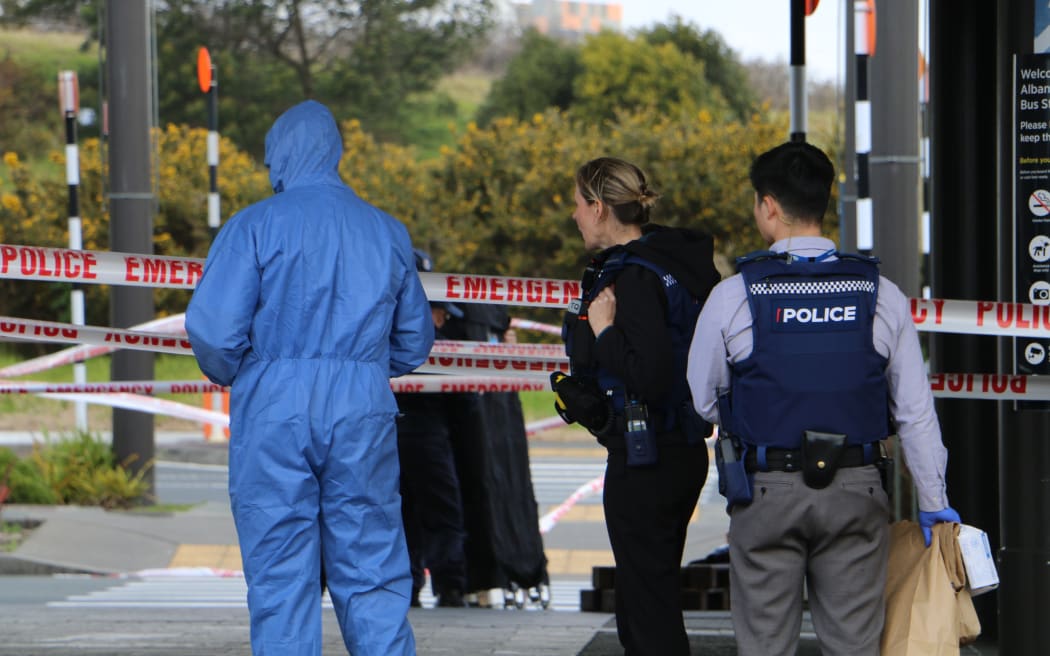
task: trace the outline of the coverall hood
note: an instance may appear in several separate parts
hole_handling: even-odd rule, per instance
[[[338,182],[338,166],[343,150],[342,140],[334,118],[328,108],[314,100],[307,100],[292,107],[280,116],[268,132],[265,139],[265,164],[268,168],[271,185],[275,193],[306,184],[315,184],[329,178]]]

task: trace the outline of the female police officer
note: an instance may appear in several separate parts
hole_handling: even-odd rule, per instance
[[[579,419],[608,450],[603,503],[615,563],[617,633],[628,654],[688,654],[689,648],[681,613],[680,570],[687,527],[706,476],[708,454],[703,440],[711,429],[693,412],[685,376],[686,355],[696,319],[709,290],[720,280],[712,260],[712,239],[694,231],[648,225],[649,213],[657,198],[639,167],[617,158],[601,157],[585,164],[575,173],[575,219],[586,248],[600,250],[584,274],[579,301],[567,313],[563,336],[570,357],[572,376],[551,379],[565,417]],[[590,389],[609,411],[597,419],[583,418],[572,390]]]

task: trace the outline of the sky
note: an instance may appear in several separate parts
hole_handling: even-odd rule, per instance
[[[790,46],[789,0],[614,0],[623,6],[623,28],[629,30],[665,21],[674,13],[704,29],[712,29],[720,33],[728,45],[741,56],[741,60],[760,59],[789,62]],[[806,19],[806,67],[807,77],[814,80],[837,80],[843,77],[845,61],[845,41],[840,27],[843,10],[841,0],[822,0],[813,14]]]

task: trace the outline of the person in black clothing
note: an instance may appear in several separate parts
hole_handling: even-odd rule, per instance
[[[549,585],[543,541],[539,528],[539,513],[531,478],[527,435],[521,403],[517,392],[463,393],[468,410],[457,414],[452,442],[463,501],[468,593],[478,595],[480,604],[487,605],[494,600],[481,601],[482,593],[495,588],[503,588],[503,605],[524,605],[526,596],[545,607],[549,601]],[[517,341],[507,307],[494,304],[464,303],[459,305],[464,316],[451,319],[441,331],[450,339],[493,343]]]
[[[690,653],[680,603],[680,573],[688,523],[697,503],[709,467],[705,439],[712,429],[693,410],[685,377],[686,358],[697,315],[707,295],[720,278],[714,266],[712,238],[692,230],[649,225],[649,213],[657,198],[639,167],[617,158],[603,157],[584,164],[575,174],[575,219],[587,249],[599,251],[584,274],[581,299],[567,312],[563,334],[570,359],[571,377],[556,374],[551,379],[563,417],[573,421],[575,395],[564,394],[566,383],[602,401],[602,415],[594,418],[594,404],[576,417],[608,450],[603,499],[607,529],[616,564],[615,591],[618,638],[629,656],[647,654],[670,656]]]
[[[402,393],[395,395],[398,405],[397,432],[401,474],[402,511],[413,581],[411,606],[420,607],[419,594],[424,584],[424,567],[430,570],[432,591],[441,607],[461,607],[465,605],[466,573],[464,517],[460,486],[451,441],[457,413],[465,412],[465,404],[458,393]],[[450,303],[431,303],[436,339],[448,339],[441,331],[449,317],[463,317],[463,310]],[[431,260],[425,252],[415,249],[417,270],[432,271]]]

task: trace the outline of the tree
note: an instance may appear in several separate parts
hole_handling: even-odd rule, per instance
[[[748,73],[733,50],[725,43],[720,34],[712,30],[701,31],[694,24],[685,22],[678,16],[674,16],[670,23],[654,25],[651,29],[640,31],[639,36],[651,44],[658,46],[671,43],[681,52],[704,64],[704,74],[708,82],[718,89],[736,116],[745,121],[755,108],[755,99],[750,87]]]
[[[207,44],[215,59],[227,67],[219,70],[221,95],[241,108],[259,104],[270,121],[285,108],[304,98],[314,98],[329,105],[339,117],[360,119],[371,133],[396,140],[406,112],[405,98],[432,88],[442,74],[456,67],[491,26],[492,0],[221,0],[169,0],[157,16],[158,43],[171,44],[160,49],[161,112],[165,120],[200,125],[205,114],[185,115],[184,108],[194,106],[201,96],[186,69],[192,66],[196,43]],[[260,153],[264,130],[253,119],[254,140],[245,135],[234,138],[253,153]]]
[[[658,114],[690,115],[701,108],[720,116],[728,113],[728,106],[719,89],[707,81],[703,62],[683,53],[672,43],[654,45],[642,39],[633,39],[617,33],[607,31],[588,38],[583,45],[580,56],[582,70],[573,83],[576,100],[570,110],[572,116],[581,120],[599,122],[611,120],[617,112],[634,113],[651,109]]]
[[[204,98],[197,86],[195,70],[197,48],[207,45],[218,70],[221,118],[237,116],[236,122],[223,122],[223,132],[243,148],[260,157],[266,130],[279,113],[302,99],[314,98],[330,106],[339,118],[359,118],[368,131],[385,139],[398,140],[406,114],[414,109],[413,95],[431,90],[442,75],[458,67],[491,27],[494,11],[493,0],[165,0],[155,5],[159,111],[162,121],[204,126],[207,115]],[[120,5],[86,0],[0,0],[5,3],[3,21],[19,23],[54,15],[80,16],[83,27],[94,32],[101,6]]]
[[[564,110],[569,108],[574,99],[573,84],[581,69],[579,51],[577,47],[557,41],[530,29],[523,35],[519,52],[509,63],[503,76],[494,83],[486,99],[476,115],[479,125],[488,125],[494,118],[507,117],[525,120],[552,107]]]

